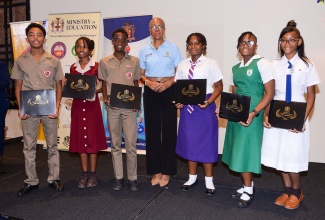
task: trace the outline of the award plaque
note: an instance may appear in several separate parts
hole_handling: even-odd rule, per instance
[[[79,99],[93,99],[96,89],[96,85],[97,77],[92,75],[71,74],[67,73],[66,72],[65,77],[67,79],[66,83],[63,88],[63,91],[62,96],[65,97]]]
[[[206,88],[207,80],[205,79],[193,79],[191,80],[188,79],[184,80],[177,80],[176,83],[176,103],[180,103],[186,105],[192,105],[203,104],[206,99]]]
[[[307,103],[301,102],[292,102],[288,103],[284,101],[277,100],[273,100],[271,103],[269,114],[269,123],[274,127],[286,129],[295,129],[299,131],[303,131],[302,130],[304,123],[305,114],[307,105]]]
[[[26,114],[30,116],[43,116],[53,114],[56,112],[56,94],[55,90],[31,90],[27,91],[21,91],[20,94],[20,111],[22,115]]]
[[[219,117],[227,119],[231,121],[237,122],[241,121],[244,122],[248,119],[250,107],[251,97],[242,95],[223,92],[222,91],[220,102]]]
[[[128,109],[133,109],[140,110],[141,104],[141,97],[142,87],[131,86],[127,85],[111,83],[110,104],[110,106],[113,107]]]

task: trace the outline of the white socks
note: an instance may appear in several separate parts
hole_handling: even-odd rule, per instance
[[[240,189],[243,189],[243,192],[246,192],[251,195],[253,194],[253,183],[252,181],[252,185],[251,187],[243,186],[244,187]],[[243,193],[240,198],[241,199],[247,201],[251,198],[247,195],[248,194]]]
[[[213,182],[213,177],[212,176],[210,177],[205,176],[205,180],[206,188],[209,189],[215,189]]]
[[[241,188],[237,190],[237,192],[242,194],[244,191],[244,186],[242,187]],[[253,180],[251,185],[253,185],[251,187],[253,188],[254,187],[254,183]],[[250,194],[252,194],[251,192]]]
[[[189,174],[189,180],[183,185],[190,185],[194,184],[197,179],[197,175],[193,175]]]

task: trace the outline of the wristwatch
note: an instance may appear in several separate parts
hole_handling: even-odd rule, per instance
[[[259,112],[257,112],[254,108],[252,112],[256,115],[255,116],[256,118],[259,114]]]

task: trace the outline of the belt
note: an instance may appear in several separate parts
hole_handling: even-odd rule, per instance
[[[151,81],[154,81],[159,83],[163,83],[173,78],[174,77],[147,77],[145,78]]]

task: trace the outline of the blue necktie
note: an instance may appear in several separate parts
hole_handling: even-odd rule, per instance
[[[288,61],[288,65],[289,63],[288,69],[290,69],[290,73],[286,75],[286,96],[285,101],[288,103],[292,102],[291,101],[291,95],[292,91],[291,84],[291,76],[292,68],[293,68],[292,64]]]

